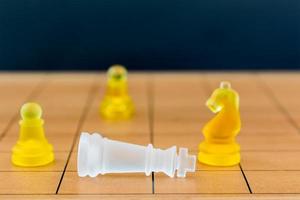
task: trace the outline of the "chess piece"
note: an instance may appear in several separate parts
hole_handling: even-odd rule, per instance
[[[237,92],[232,89],[229,82],[221,82],[220,88],[216,89],[208,100],[206,104],[212,112],[217,113],[215,117],[206,124],[203,129],[203,133],[205,138],[203,142],[199,144],[199,149],[198,160],[202,163],[214,166],[230,166],[238,164],[240,161],[240,146],[236,143],[235,138],[239,132],[241,126],[239,108],[239,97]]]
[[[153,172],[162,172],[173,178],[177,170],[177,177],[185,177],[187,172],[195,172],[196,160],[196,156],[188,154],[188,149],[184,148],[179,148],[179,154],[177,154],[177,147],[173,146],[165,150],[154,148],[151,143],[147,146],[144,146],[108,139],[99,134],[95,133],[91,134],[83,132],[80,137],[78,151],[77,168],[78,166],[78,175],[82,177],[86,176],[95,177],[99,174],[114,173],[129,173],[142,172],[149,176]]]
[[[22,120],[19,122],[20,126],[20,133],[19,138],[16,144],[12,150],[12,163],[18,166],[28,167],[32,167],[45,165],[53,161],[54,157],[52,145],[48,143],[45,137],[43,125],[44,123],[43,119],[41,119],[42,111],[41,107],[35,103],[27,103],[22,106],[21,110],[21,114]]]
[[[127,71],[124,66],[118,65],[114,65],[109,68],[107,75],[107,87],[105,95],[100,105],[100,113],[103,118],[110,120],[129,119],[133,114],[134,110],[134,106],[132,100],[128,94]]]

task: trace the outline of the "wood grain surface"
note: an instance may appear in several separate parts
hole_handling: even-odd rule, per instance
[[[93,73],[0,73],[0,199],[147,199],[275,199],[300,199],[300,72],[232,72],[228,73],[192,72],[133,72],[129,74],[129,91],[135,103],[137,114],[129,121],[111,122],[99,118],[99,104],[104,93],[106,80],[104,73],[97,72]],[[242,130],[237,139],[241,145],[242,160],[240,165],[226,168],[212,167],[197,163],[197,171],[184,179],[170,178],[163,174],[155,173],[148,177],[143,174],[110,174],[93,178],[81,178],[77,176],[76,166],[78,137],[82,131],[98,132],[109,138],[144,145],[152,143],[159,148],[167,148],[174,145],[189,148],[190,152],[196,155],[198,145],[203,139],[201,129],[208,120],[214,116],[205,105],[205,101],[222,80],[230,81],[233,88],[239,92],[241,105]],[[46,166],[33,168],[22,168],[12,165],[10,160],[12,147],[18,139],[20,114],[19,110],[23,103],[29,101],[36,101],[42,106],[46,135],[49,141],[54,146],[56,161]]]

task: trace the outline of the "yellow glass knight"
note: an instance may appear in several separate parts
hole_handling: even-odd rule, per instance
[[[238,164],[240,161],[240,147],[237,143],[235,139],[238,134],[240,130],[241,126],[239,107],[239,96],[237,92],[232,89],[229,82],[221,82],[220,87],[216,89],[206,103],[209,109],[217,115],[209,121],[204,127],[202,131],[205,138],[203,142],[199,144],[199,151],[198,158],[199,162],[209,165],[216,166],[232,166]]]
[[[131,118],[134,112],[134,106],[131,98],[128,94],[127,71],[125,67],[121,65],[114,65],[109,68],[107,75],[107,86],[105,95],[100,105],[100,113],[102,117],[108,120],[120,120],[127,119]]]

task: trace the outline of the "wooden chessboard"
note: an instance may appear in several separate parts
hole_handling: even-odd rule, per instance
[[[129,73],[130,94],[134,100],[137,114],[132,120],[121,122],[108,122],[100,119],[98,112],[99,103],[104,93],[106,80],[104,73],[96,72],[92,73],[0,73],[0,199],[147,199],[271,199],[300,199],[300,74],[296,72],[266,73],[251,72],[245,73],[173,72]],[[242,151],[241,165],[225,168],[207,166],[197,163],[197,172],[188,174],[186,178],[170,178],[163,174],[156,173],[148,177],[143,174],[109,174],[92,178],[87,177],[83,178],[78,177],[76,170],[77,142],[81,131],[98,132],[109,138],[144,145],[152,142],[156,147],[165,148],[175,145],[179,147],[188,147],[193,154],[197,154],[197,146],[203,139],[201,129],[206,122],[214,116],[205,105],[206,100],[223,79],[231,82],[233,88],[239,92],[241,101],[242,130],[238,138]],[[25,101],[36,101],[43,107],[46,135],[49,141],[54,146],[56,159],[55,163],[43,167],[33,168],[21,168],[13,166],[10,160],[11,150],[18,137],[19,108]]]

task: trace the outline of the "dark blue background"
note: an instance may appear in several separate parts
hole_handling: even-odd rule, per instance
[[[0,69],[105,69],[113,63],[121,63],[132,69],[291,69],[300,69],[300,0],[0,0]]]

